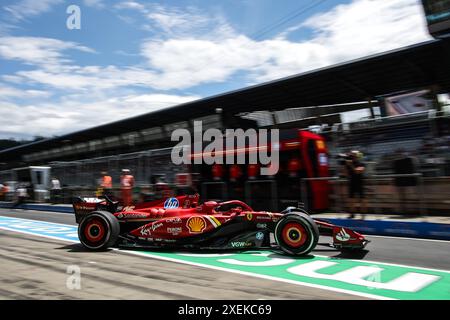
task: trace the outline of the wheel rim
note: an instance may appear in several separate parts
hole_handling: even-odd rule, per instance
[[[282,238],[285,243],[289,246],[294,248],[298,248],[305,244],[307,240],[308,236],[308,234],[305,230],[305,229],[301,224],[293,222],[291,222],[284,225],[281,234],[282,232]]]
[[[95,244],[96,244],[102,241],[105,235],[106,228],[105,227],[104,223],[101,219],[97,218],[94,218],[89,221],[86,224],[83,232],[85,237],[90,243]]]

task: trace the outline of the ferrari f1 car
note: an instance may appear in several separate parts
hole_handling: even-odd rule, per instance
[[[340,250],[353,249],[363,249],[368,242],[362,235],[350,229],[333,225],[323,221],[313,219],[302,209],[291,207],[279,213],[255,211],[244,202],[236,200],[218,203],[213,200],[199,204],[199,195],[187,195],[142,203],[135,206],[124,207],[118,210],[118,203],[107,197],[99,198],[76,198],[73,203],[80,242],[89,250],[102,250],[115,246],[126,248],[148,248],[225,249],[243,250],[256,249],[282,249],[286,254],[299,256],[306,255],[317,246],[320,235],[332,236],[333,241],[330,245]]]

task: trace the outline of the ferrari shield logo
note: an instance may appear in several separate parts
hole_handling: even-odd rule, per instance
[[[253,217],[254,216],[250,213],[247,213],[246,218],[247,216],[247,220],[251,221]]]

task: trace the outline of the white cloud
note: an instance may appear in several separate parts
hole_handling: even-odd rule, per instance
[[[104,0],[83,0],[83,4],[89,7],[99,8],[103,8],[105,5],[103,1]]]
[[[36,65],[40,64],[42,68],[17,72],[10,80],[17,81],[14,77],[60,89],[75,91],[80,90],[103,90],[117,87],[138,86],[161,90],[184,89],[207,83],[224,82],[230,79],[239,71],[246,72],[249,83],[263,82],[383,51],[407,45],[429,39],[425,28],[420,4],[413,0],[355,0],[349,4],[339,5],[330,11],[310,18],[299,26],[313,29],[315,35],[310,39],[298,42],[290,41],[287,34],[269,40],[257,41],[236,33],[224,19],[216,16],[208,17],[200,15],[195,9],[186,9],[184,13],[178,9],[169,9],[156,5],[145,5],[135,2],[118,3],[117,7],[139,10],[154,22],[152,26],[167,30],[163,33],[168,39],[149,39],[142,42],[141,54],[147,61],[147,66],[111,67],[91,66],[83,67],[69,64],[62,52],[70,49],[92,52],[92,50],[76,43],[44,38],[3,37],[0,41],[0,57],[19,60]],[[296,28],[290,28],[291,32],[295,32]]]
[[[45,98],[45,92],[62,91],[61,101],[46,102],[43,98],[34,103],[12,103],[11,99],[19,96],[19,90],[9,86],[0,87],[1,108],[7,108],[11,115],[8,120],[0,119],[1,132],[23,132],[23,123],[27,123],[31,134],[59,134],[99,124],[99,119],[105,123],[198,98],[197,97],[160,94],[137,94],[132,92],[138,87],[156,90],[180,90],[208,83],[230,81],[237,73],[242,72],[250,83],[266,81],[423,41],[430,38],[427,33],[420,3],[414,0],[355,0],[348,4],[338,6],[328,12],[316,15],[272,39],[257,41],[237,32],[219,15],[206,16],[191,8],[184,10],[130,1],[120,3],[114,7],[122,13],[126,10],[134,10],[146,17],[145,23],[151,31],[159,30],[157,37],[143,40],[140,53],[145,63],[133,66],[79,66],[68,58],[69,49],[87,52],[95,51],[77,43],[39,37],[0,37],[0,58],[19,61],[34,67],[11,74],[2,75],[2,80],[12,84],[27,84],[42,85],[44,90],[29,92],[25,95]],[[303,28],[310,28],[314,34],[308,39],[297,41],[289,40],[292,34]]]
[[[39,90],[28,89],[24,90],[18,89],[13,87],[0,84],[0,97],[4,98],[22,98],[20,99],[27,98],[47,98],[51,96],[51,93],[47,91]]]
[[[114,66],[108,66],[104,67],[96,66],[88,66],[84,67],[76,66],[59,66],[52,70],[45,70],[41,69],[25,71],[20,71],[16,73],[22,80],[37,84],[43,84],[53,88],[70,91],[95,91],[111,89],[122,87],[135,86],[151,88],[160,88],[158,77],[154,72],[142,68],[132,67],[127,67],[121,68]],[[15,78],[8,78],[16,82],[18,81]]]
[[[62,41],[57,39],[38,37],[19,37],[10,36],[6,37],[0,37],[0,58],[11,60],[18,60],[25,63],[42,66],[51,66],[60,65],[71,61],[65,58],[62,52],[66,50],[77,50],[85,52],[94,53],[95,51],[91,49],[72,42]]]
[[[235,31],[222,15],[215,13],[209,11],[207,15],[203,12],[191,6],[181,8],[177,7],[170,7],[155,3],[147,3],[143,4],[135,1],[125,1],[117,4],[113,7],[121,12],[125,10],[139,12],[146,21],[140,27],[144,30],[154,32],[156,37],[163,39],[183,38],[210,39],[221,38],[228,36],[236,35]],[[120,18],[128,23],[135,23],[136,19],[118,14]]]
[[[355,0],[349,4],[341,5],[326,13],[315,15],[299,26],[303,28],[308,27],[315,33],[311,39],[296,42],[289,40],[286,33],[271,40],[256,41],[245,36],[230,32],[226,24],[223,29],[217,26],[211,30],[214,36],[202,35],[202,39],[178,36],[170,39],[157,41],[149,40],[142,45],[142,54],[147,57],[151,68],[159,71],[162,84],[166,83],[166,87],[177,86],[184,87],[209,82],[223,82],[239,71],[247,71],[250,82],[262,82],[325,66],[408,45],[430,39],[425,27],[421,5],[416,0],[393,0],[389,1],[373,0]],[[183,24],[184,18],[172,20],[159,18],[159,24],[171,28],[170,23]],[[299,28],[290,28],[291,33]],[[217,30],[226,30],[223,34]]]
[[[358,57],[377,52],[389,50],[426,40],[431,38],[426,31],[424,13],[418,0],[392,0],[388,1],[372,0],[357,0],[348,5],[341,5],[326,13],[314,16],[308,19],[304,24],[317,32],[314,42],[331,51],[334,62],[341,61],[349,56]]]
[[[43,135],[48,136],[55,135],[59,135],[90,127],[123,119],[129,117],[161,109],[201,98],[198,96],[189,96],[158,94],[147,94],[145,95],[131,95],[107,97],[103,97],[99,99],[93,99],[93,97],[71,96],[66,97],[60,101],[52,102],[39,102],[20,105],[15,103],[4,101],[0,101],[0,108],[8,111],[8,117],[0,117],[0,138],[8,138],[12,136],[24,136],[24,123],[27,127],[26,134],[30,137],[37,135]]]
[[[121,9],[136,10],[143,13],[147,13],[147,10],[145,6],[137,2],[133,1],[124,1],[119,3],[114,6],[115,8],[121,10]]]
[[[0,39],[0,57],[17,60],[41,66],[33,70],[20,71],[13,75],[4,75],[4,79],[18,82],[17,78],[59,89],[74,91],[83,90],[103,90],[119,87],[138,86],[162,90],[183,89],[206,83],[224,82],[240,71],[246,72],[249,82],[262,82],[382,51],[415,43],[429,38],[424,25],[420,6],[416,1],[410,0],[374,1],[370,0],[356,0],[349,4],[338,6],[329,12],[311,17],[300,26],[314,29],[314,38],[299,42],[294,42],[282,37],[261,41],[255,41],[243,35],[238,35],[222,18],[209,18],[202,16],[193,8],[182,12],[178,9],[167,9],[157,5],[145,6],[136,2],[119,3],[120,8],[130,8],[142,11],[148,17],[173,37],[158,40],[154,39],[143,41],[141,53],[148,61],[147,67],[88,66],[84,67],[69,64],[62,52],[71,49],[91,52],[93,50],[75,43],[46,38],[26,37],[4,37]],[[202,36],[192,37],[200,32]],[[210,32],[203,32],[208,27]]]
[[[236,34],[233,29],[221,15],[213,14],[207,16],[193,8],[178,9],[174,8],[169,9],[159,6],[154,6],[146,15],[147,18],[152,25],[158,30],[162,31],[162,37],[171,39],[176,38],[180,38],[213,39],[217,38],[221,39],[228,37],[235,36]]]
[[[268,40],[257,42],[243,36],[239,36],[218,41],[186,39],[157,42],[149,41],[142,46],[142,54],[147,57],[151,68],[159,71],[159,87],[168,89],[175,87],[185,88],[202,83],[223,82],[239,71],[246,71],[250,81],[274,79],[283,75],[290,75],[297,72],[315,68],[331,63],[330,58],[320,45],[312,43],[295,43],[282,39]]]
[[[49,11],[53,8],[52,7],[63,2],[63,0],[22,0],[15,4],[3,7],[3,9],[9,12],[12,16],[14,18],[18,20],[22,20],[31,17],[36,16]]]

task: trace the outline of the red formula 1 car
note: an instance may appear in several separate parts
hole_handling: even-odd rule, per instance
[[[351,249],[363,249],[369,241],[360,234],[347,228],[335,226],[326,222],[312,219],[304,210],[291,207],[279,213],[263,212],[254,211],[251,207],[241,201],[236,200],[218,203],[212,200],[199,205],[199,194],[146,202],[117,210],[118,204],[107,197],[101,198],[76,198],[73,203],[80,241],[87,248],[93,250],[102,250],[114,246],[129,248],[157,248],[218,249],[280,249],[290,255],[305,255],[315,248],[321,235],[331,236],[334,240],[330,245],[340,250]]]

